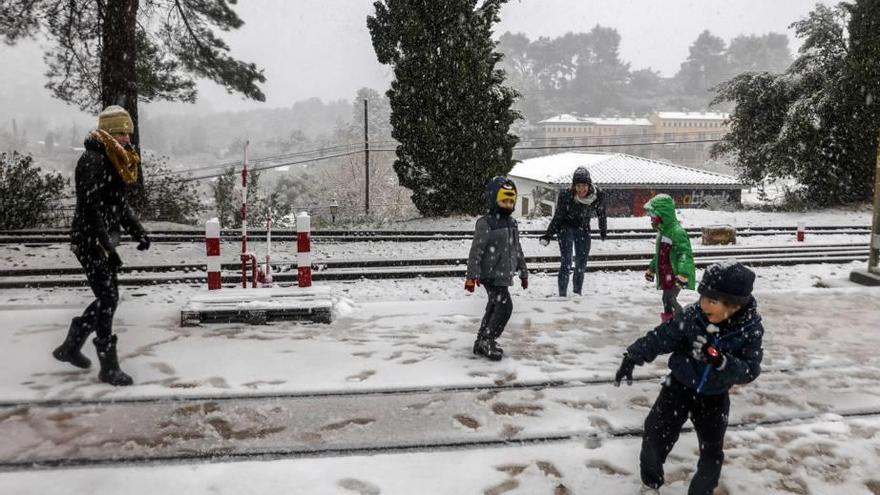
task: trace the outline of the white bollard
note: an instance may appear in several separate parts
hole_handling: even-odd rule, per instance
[[[207,269],[208,289],[211,290],[221,289],[222,285],[221,265],[220,256],[220,224],[218,218],[214,218],[206,221],[206,233],[205,237],[207,261]]]
[[[297,281],[299,287],[310,287],[312,282],[312,278],[310,256],[310,217],[306,212],[302,212],[296,216],[297,242],[297,262],[298,268]]]

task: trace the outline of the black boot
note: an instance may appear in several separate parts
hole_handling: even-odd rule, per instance
[[[494,340],[487,336],[478,336],[474,343],[473,354],[482,355],[493,361],[498,361],[502,359],[502,351],[497,346]]]
[[[120,370],[118,360],[116,349],[117,335],[110,335],[109,338],[103,339],[97,337],[92,341],[96,347],[101,368],[99,375],[99,379],[103,382],[116,386],[127,386],[133,383],[132,377]]]
[[[81,317],[74,317],[71,322],[67,335],[63,343],[51,353],[58,361],[67,362],[79,368],[86,369],[90,367],[91,361],[81,353],[81,349],[87,338],[89,333],[88,329],[84,329],[81,324]]]

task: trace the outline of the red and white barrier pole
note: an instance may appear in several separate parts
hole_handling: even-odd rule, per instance
[[[207,267],[208,290],[214,290],[221,289],[222,285],[220,251],[220,224],[218,218],[214,218],[206,222],[206,234],[205,239],[206,245]]]
[[[311,264],[310,257],[310,216],[305,212],[301,212],[296,218],[297,240],[297,260],[298,270],[297,281],[299,287],[310,287],[312,282]]]
[[[797,233],[796,237],[798,242],[803,242],[805,239],[805,225],[802,221],[797,224]]]

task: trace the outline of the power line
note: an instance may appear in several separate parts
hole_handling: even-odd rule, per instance
[[[578,145],[574,144],[562,145],[532,146],[514,146],[513,151],[565,149],[588,149],[668,145],[717,143],[721,139],[703,139],[701,140],[659,141],[599,144],[584,144]],[[253,171],[259,171],[309,163],[364,153],[363,149],[352,150],[352,151],[322,156],[301,160],[266,165],[254,167]],[[226,175],[226,171],[219,173],[195,177],[189,177],[181,179],[181,183],[214,178]],[[396,152],[397,148],[370,148],[372,152]],[[178,175],[188,173],[195,169],[190,170],[169,172],[162,175]],[[216,169],[218,166],[200,168],[199,170],[205,170]],[[231,163],[232,167],[239,162]],[[311,154],[311,152],[303,152],[303,154]],[[388,144],[393,141],[383,141]],[[225,169],[231,165],[224,165]],[[260,161],[269,161],[265,158]]]
[[[267,170],[287,166],[303,164],[318,161],[364,153],[363,150],[357,150],[348,152],[329,155],[296,161],[277,164],[273,164],[260,167],[255,167],[250,170],[253,172]],[[220,177],[226,175],[226,172],[221,173],[196,177],[189,177],[179,180],[182,182],[189,182]],[[381,152],[386,150],[377,150]]]
[[[347,148],[354,149],[362,149],[363,143],[356,142],[354,143],[346,143],[308,150],[298,151],[284,154],[263,156],[249,159],[249,163],[255,164],[273,160],[286,159],[318,153],[323,153]],[[224,169],[240,165],[241,160],[233,160],[216,164],[192,168],[182,171],[177,171],[171,170],[156,173],[152,176],[178,175],[178,174],[209,170]],[[393,143],[393,141],[379,141],[379,143]]]

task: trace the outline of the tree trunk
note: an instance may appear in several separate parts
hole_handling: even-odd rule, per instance
[[[138,94],[135,74],[136,70],[136,24],[138,5],[138,0],[115,0],[105,3],[102,38],[103,46],[101,56],[101,98],[103,107],[110,105],[120,105],[128,111],[135,125],[135,132],[131,139],[134,144],[139,143],[139,133],[137,103]]]
[[[134,147],[139,150],[138,93],[136,72],[137,54],[136,38],[137,32],[137,14],[140,0],[112,0],[105,3],[102,38],[103,47],[101,53],[101,96],[102,108],[111,105],[119,105],[126,109],[132,118],[134,130],[131,140]],[[143,206],[143,169],[139,165],[137,186],[133,190],[136,209],[140,210]]]

